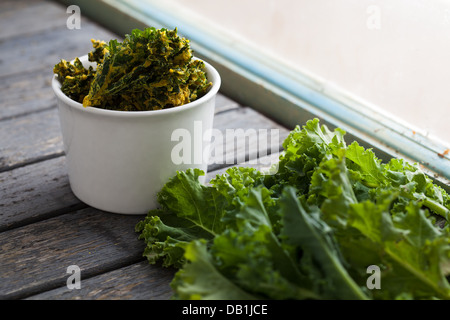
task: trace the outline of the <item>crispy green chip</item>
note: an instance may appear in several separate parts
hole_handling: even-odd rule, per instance
[[[190,45],[189,40],[178,36],[177,29],[172,30],[148,28],[144,30],[134,29],[130,35],[126,35],[124,41],[111,40],[108,44],[102,41],[92,40],[94,50],[89,53],[89,61],[97,62],[97,70],[85,69],[77,58],[73,65],[63,60],[55,66],[54,70],[62,84],[62,91],[68,96],[84,105],[107,109],[125,111],[139,111],[158,110],[180,106],[198,99],[206,93],[212,84],[207,80],[203,61],[194,59]]]

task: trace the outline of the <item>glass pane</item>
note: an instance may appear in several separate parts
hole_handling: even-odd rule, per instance
[[[418,132],[450,145],[450,131],[448,125],[450,118],[450,21],[450,1],[430,0],[252,0],[165,0],[165,4],[173,5],[178,10],[188,10],[191,19],[197,19],[212,24],[286,63],[294,68],[314,75],[366,101],[380,111],[407,124],[413,133]]]

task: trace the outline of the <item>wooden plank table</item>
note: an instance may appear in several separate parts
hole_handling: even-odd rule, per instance
[[[0,2],[0,256],[0,299],[169,299],[172,293],[169,284],[176,270],[149,264],[143,256],[144,245],[133,228],[144,217],[108,213],[92,208],[78,200],[73,194],[69,185],[56,103],[50,84],[53,66],[62,58],[68,60],[86,53],[91,50],[90,38],[107,40],[119,37],[82,16],[81,29],[69,30],[66,26],[68,15],[64,7],[49,1],[9,1]],[[279,129],[281,142],[289,131],[250,108],[238,104],[219,93],[216,103],[214,127],[224,132],[228,128],[255,129]],[[68,277],[67,268],[75,264],[81,268],[81,289],[70,290],[66,285]],[[231,164],[213,163],[208,168],[208,178],[222,172]],[[248,149],[227,146],[223,150],[228,155],[238,156]],[[256,155],[247,153],[247,161]],[[279,156],[273,152],[272,157]]]

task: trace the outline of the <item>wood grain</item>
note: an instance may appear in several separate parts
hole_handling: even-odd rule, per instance
[[[283,141],[289,133],[287,129],[252,109],[247,107],[242,107],[232,112],[220,113],[215,116],[214,123],[214,127],[220,130],[212,140],[210,159],[208,170],[217,170],[224,167],[241,163],[263,156],[273,153],[277,153],[281,150]],[[276,139],[268,139],[275,132]]]
[[[51,75],[48,69],[52,67],[47,67],[44,69],[40,69],[27,73],[20,73],[5,77],[0,77],[0,121],[28,114],[33,112],[52,108],[56,108],[56,100],[51,85]]]
[[[60,27],[64,27],[69,16],[62,6],[52,5],[49,6],[48,3],[40,1],[21,0],[19,1],[5,1],[0,4],[0,29],[2,32],[0,35],[0,41],[10,38],[22,37],[29,34],[33,35],[40,32]],[[19,19],[24,23],[16,23]]]
[[[172,268],[164,268],[160,266],[150,265],[147,261],[143,261],[87,279],[83,279],[83,273],[81,273],[81,289],[69,289],[65,286],[28,297],[27,300],[121,300],[167,300],[171,298],[172,292],[170,285],[176,270]]]
[[[84,206],[73,194],[70,188],[67,172],[65,157],[61,156],[51,160],[45,161],[0,173],[0,231],[11,229],[55,216],[67,212],[82,208]]]
[[[0,172],[31,163],[54,156],[59,156],[63,154],[63,144],[57,109],[54,109],[37,112],[21,117],[0,121],[0,135],[2,138],[0,141]]]
[[[10,38],[4,41],[0,42],[1,61],[0,68],[0,73],[1,77],[6,77],[18,73],[26,73],[38,70],[45,70],[50,79],[52,75],[53,66],[61,59],[71,60],[78,56],[86,55],[92,48],[91,38],[106,39],[113,39],[115,38],[111,33],[103,31],[94,25],[90,24],[79,30],[70,30],[65,26],[52,30],[26,36]]]
[[[3,279],[0,283],[0,299],[14,299],[65,285],[67,278],[67,267],[71,265],[78,265],[85,277],[89,277],[142,260],[144,245],[142,241],[138,241],[134,226],[143,217],[137,216],[126,216],[102,212],[93,208],[88,208],[0,233],[0,274]]]

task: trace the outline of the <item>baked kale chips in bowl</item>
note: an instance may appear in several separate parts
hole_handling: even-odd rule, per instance
[[[220,76],[213,66],[193,56],[189,40],[178,35],[177,30],[148,28],[144,30],[134,30],[120,42],[116,40],[104,41],[92,40],[93,50],[86,55],[69,62],[64,60],[55,65],[52,86],[56,96],[71,188],[78,198],[89,205],[105,211],[126,214],[144,214],[156,206],[156,194],[168,178],[174,175],[176,171],[191,168],[207,169],[208,159],[203,159],[208,152],[214,113],[215,99],[221,83]]]

